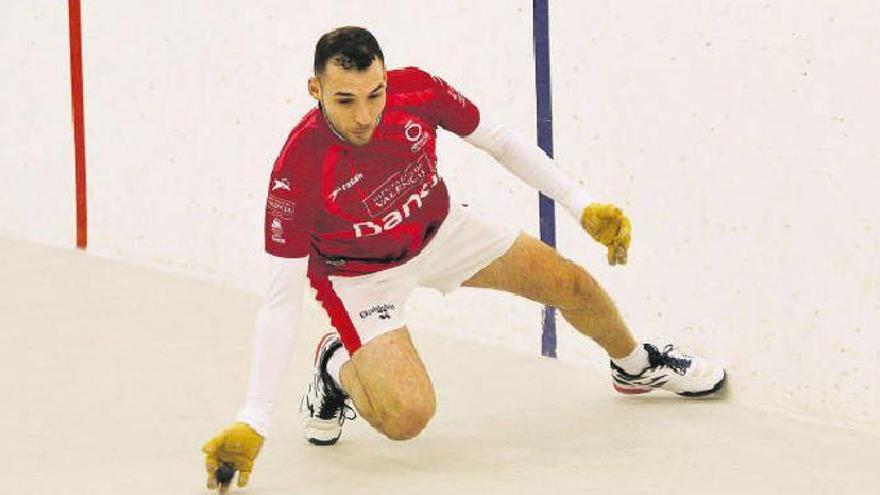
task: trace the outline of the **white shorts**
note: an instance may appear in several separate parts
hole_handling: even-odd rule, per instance
[[[433,288],[445,293],[451,292],[483,268],[508,251],[520,233],[519,229],[490,222],[453,202],[449,214],[434,237],[419,255],[402,265],[366,275],[351,277],[329,276],[333,289],[349,317],[356,335],[350,335],[350,330],[337,328],[347,349],[352,352],[378,335],[406,326],[405,303],[415,287]]]

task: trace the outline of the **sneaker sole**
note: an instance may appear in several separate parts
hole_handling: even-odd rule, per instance
[[[620,393],[628,395],[633,395],[649,393],[655,389],[650,388],[632,387],[625,387],[613,381],[612,383],[615,390]]]
[[[726,382],[726,371],[718,383],[717,383],[710,389],[704,391],[694,392],[683,392],[677,394],[679,395],[689,397],[703,397],[714,394],[722,389]]]
[[[712,388],[706,390],[693,392],[678,392],[675,394],[686,397],[703,397],[714,394],[721,390],[724,386],[726,382],[726,371],[720,381],[715,384]],[[615,381],[612,381],[613,387],[617,392],[628,395],[635,395],[648,393],[658,389],[654,388],[633,386],[628,387],[620,384]]]
[[[321,446],[328,446],[333,445],[338,442],[339,437],[329,440],[321,440],[313,438],[307,438],[308,442],[314,445]]]
[[[342,433],[341,428],[324,429],[319,426],[306,426],[305,428],[306,432],[305,437],[309,443],[322,446],[331,445],[335,444],[340,438]]]

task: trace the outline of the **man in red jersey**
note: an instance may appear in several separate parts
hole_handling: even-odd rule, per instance
[[[204,445],[209,489],[218,486],[217,468],[239,471],[239,487],[246,484],[269,427],[272,404],[289,361],[298,326],[306,277],[336,330],[321,339],[315,358],[314,378],[301,402],[307,440],[320,446],[336,443],[352,407],[385,436],[399,441],[417,436],[436,411],[432,383],[410,338],[403,306],[414,287],[431,287],[446,293],[462,286],[501,290],[558,308],[568,323],[606,349],[611,359],[612,383],[618,392],[633,394],[661,388],[688,397],[716,393],[725,383],[725,369],[702,358],[683,354],[672,347],[636,342],[604,289],[584,270],[529,234],[484,220],[451,201],[437,169],[436,140],[438,127],[454,133],[487,153],[521,179],[563,205],[592,237],[607,248],[610,265],[626,264],[631,225],[619,207],[595,202],[577,183],[565,176],[539,148],[481,113],[473,103],[440,78],[415,67],[387,71],[380,46],[366,29],[348,26],[323,35],[316,47],[314,76],[308,80],[308,91],[319,103],[294,127],[271,172],[265,221],[266,245],[273,266],[269,292],[257,318],[248,391],[236,422]]]

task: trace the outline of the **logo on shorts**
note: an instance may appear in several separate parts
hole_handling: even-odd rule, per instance
[[[379,319],[387,320],[391,318],[389,311],[394,310],[395,306],[392,304],[384,304],[375,306],[363,311],[359,312],[360,319],[366,319],[373,315],[378,315]]]

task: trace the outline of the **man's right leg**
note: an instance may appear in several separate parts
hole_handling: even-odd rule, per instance
[[[314,385],[304,398],[306,436],[312,443],[331,444],[338,440],[345,417],[346,399],[350,397],[360,415],[379,431],[392,439],[403,440],[416,436],[433,416],[436,405],[433,387],[425,367],[414,346],[406,325],[405,304],[409,294],[416,287],[417,277],[412,271],[415,265],[409,264],[355,277],[322,277],[317,272],[311,280],[319,301],[325,309],[336,332],[322,340],[317,353]]]
[[[424,365],[413,344],[408,329],[404,327],[379,335],[359,348],[348,362],[343,365],[340,371],[340,380],[343,389],[352,399],[359,414],[379,431],[394,440],[405,440],[417,436],[435,413],[436,403],[434,389]]]

